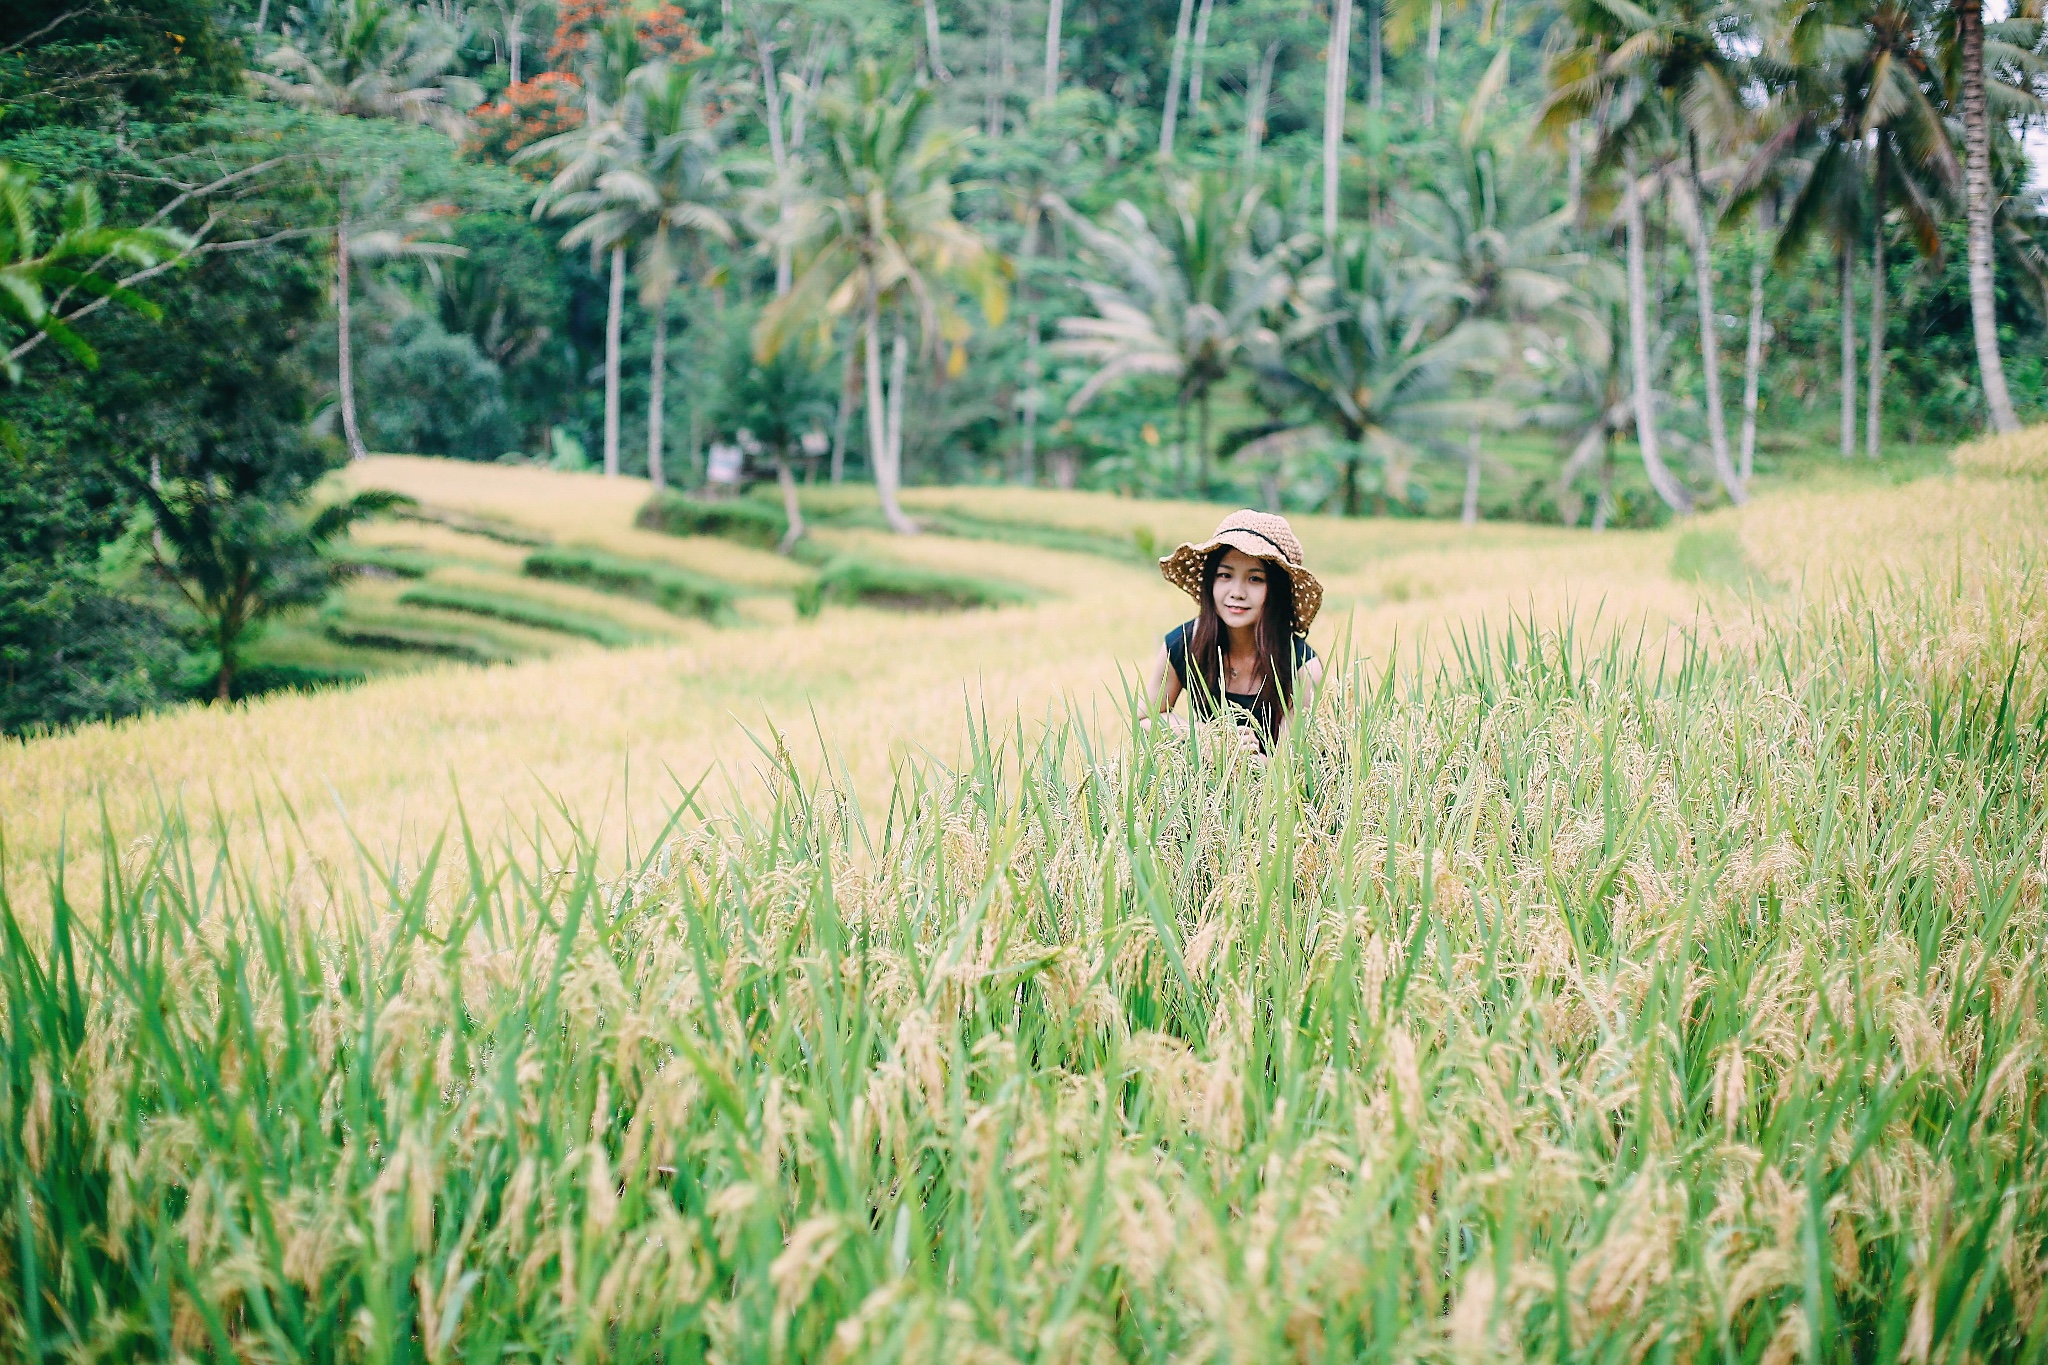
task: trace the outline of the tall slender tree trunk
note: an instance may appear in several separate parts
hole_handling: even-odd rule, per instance
[[[1201,0],[1194,29],[1187,101],[1188,117],[1192,119],[1198,117],[1203,89],[1204,61],[1214,0]]]
[[[515,9],[507,38],[509,65],[509,84],[516,86],[522,82],[523,33],[523,16]]]
[[[1209,445],[1211,412],[1209,391],[1205,388],[1197,403],[1197,419],[1196,452],[1200,496],[1206,498],[1210,496],[1212,485],[1212,471]]]
[[[352,266],[348,219],[345,212],[338,218],[336,240],[336,297],[338,340],[338,394],[345,441],[352,461],[367,459],[367,451],[360,434],[353,383],[351,295]]]
[[[1345,107],[1348,83],[1348,53],[1350,41],[1352,0],[1332,0],[1331,29],[1326,58],[1322,160],[1323,194],[1323,231],[1326,247],[1334,255],[1338,228],[1339,170],[1344,133]]]
[[[1851,244],[1845,238],[1839,253],[1840,360],[1841,364],[1839,454],[1846,460],[1854,454],[1856,427],[1856,331],[1854,311],[1854,259]]]
[[[1632,157],[1626,168],[1627,181],[1624,193],[1627,295],[1633,399],[1639,445],[1647,478],[1656,494],[1669,506],[1683,516],[1694,510],[1691,492],[1666,466],[1660,454],[1657,432],[1653,377],[1651,369],[1645,250],[1646,227],[1644,208]]]
[[[665,383],[668,322],[666,309],[668,298],[664,291],[652,308],[654,325],[649,375],[647,470],[650,482],[657,490],[665,486],[664,450],[665,436]]]
[[[1046,27],[1044,67],[1044,99],[1049,103],[1056,99],[1059,87],[1061,47],[1062,0],[1049,0]]]
[[[1245,142],[1242,158],[1242,177],[1248,184],[1255,175],[1263,140],[1274,65],[1281,45],[1277,41],[1268,45],[1263,53],[1254,63],[1246,107]]]
[[[1026,349],[1025,372],[1026,386],[1022,401],[1022,429],[1020,481],[1029,487],[1038,483],[1038,465],[1036,449],[1036,425],[1042,394],[1040,388],[1042,369],[1039,352],[1041,343],[1039,315],[1034,311],[1026,319]]]
[[[1595,508],[1590,528],[1595,533],[1605,531],[1611,516],[1614,504],[1612,488],[1614,470],[1611,437],[1602,459],[1599,488],[1596,498]]]
[[[1583,163],[1584,121],[1575,121],[1568,125],[1566,132],[1567,148],[1567,164],[1566,203],[1573,221],[1579,223],[1583,216]]]
[[[605,367],[605,402],[603,452],[603,468],[606,478],[619,476],[620,394],[621,347],[626,272],[626,249],[622,244],[612,248],[606,338]]]
[[[786,235],[790,210],[790,190],[787,145],[784,134],[781,99],[771,44],[758,29],[751,29],[763,81],[765,119],[769,135],[772,166],[776,180],[778,203],[777,239],[775,249],[775,291],[778,298],[788,293],[793,281],[792,246]]]
[[[782,496],[787,529],[776,546],[777,553],[787,555],[806,532],[796,481],[786,451],[778,445],[775,454],[775,464],[777,480]]]
[[[1880,170],[1874,190],[1874,225],[1872,245],[1872,283],[1869,324],[1867,401],[1865,435],[1865,453],[1870,460],[1880,460],[1882,448],[1881,419],[1882,391],[1886,359],[1886,308],[1888,287],[1884,227],[1884,185]]]
[[[1481,467],[1482,444],[1480,432],[1475,428],[1468,433],[1465,488],[1461,517],[1462,525],[1475,526],[1479,519],[1479,502],[1482,472]]]
[[[1161,160],[1170,160],[1173,154],[1179,98],[1181,93],[1195,0],[1181,0],[1178,15],[1167,80],[1166,100],[1162,118],[1159,152]]]
[[[846,451],[852,412],[859,393],[859,362],[850,348],[843,370],[839,403],[834,425],[833,442],[829,465],[829,480],[836,486],[844,481]]]
[[[1749,310],[1744,365],[1743,418],[1740,439],[1740,476],[1746,488],[1754,474],[1754,456],[1756,445],[1763,332],[1765,257],[1760,230],[1750,270]]]
[[[1384,108],[1384,0],[1362,0],[1366,7],[1368,59],[1368,109],[1376,113]]]
[[[1974,336],[1982,385],[1993,430],[2001,433],[2018,430],[2019,424],[2004,375],[1998,341],[1995,308],[1995,263],[1992,234],[1994,206],[1990,167],[1990,134],[1983,61],[1984,36],[1981,0],[1957,0],[1955,11],[1961,62],[1969,289]]]
[[[1703,191],[1694,162],[1689,159],[1680,194],[1693,264],[1705,404],[1710,447],[1717,476],[1733,503],[1742,504],[1748,496],[1731,458],[1722,397],[1717,311],[1715,307],[1710,228]]]
[[[254,37],[260,39],[264,33],[267,26],[267,13],[269,5],[269,0],[260,0],[259,9],[254,31]]]
[[[1425,73],[1422,115],[1425,128],[1434,129],[1436,122],[1437,88],[1443,17],[1443,0],[1432,0],[1425,50]]]
[[[902,331],[899,318],[898,328],[893,338],[887,404],[886,441],[888,456],[877,472],[878,491],[885,515],[893,529],[902,534],[916,534],[920,528],[904,514],[899,503],[904,442],[904,425],[910,346]]]
[[[941,51],[941,29],[936,0],[923,0],[927,55],[933,77],[942,82],[950,82],[951,74],[945,66]]]

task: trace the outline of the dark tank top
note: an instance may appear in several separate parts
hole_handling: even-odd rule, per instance
[[[1183,690],[1189,697],[1191,713],[1197,720],[1208,718],[1216,709],[1216,701],[1203,690],[1189,687],[1188,644],[1195,622],[1191,620],[1169,631],[1164,640],[1170,664]],[[1258,718],[1263,735],[1270,740],[1274,720],[1262,712],[1259,695],[1225,692],[1224,701],[1249,711]],[[1297,635],[1292,637],[1295,670],[1297,676],[1305,663],[1316,656],[1305,637]]]

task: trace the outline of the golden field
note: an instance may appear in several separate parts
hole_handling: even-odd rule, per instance
[[[847,530],[825,539],[910,562],[1013,581],[1045,594],[1037,604],[944,615],[829,607],[819,619],[798,620],[785,591],[802,570],[768,552],[634,529],[630,520],[649,490],[637,480],[382,456],[348,471],[350,485],[399,489],[426,504],[532,529],[563,545],[590,545],[704,571],[760,591],[741,600],[738,623],[718,628],[613,599],[608,609],[662,641],[617,651],[582,646],[511,666],[438,665],[343,690],[274,696],[224,709],[201,706],[0,747],[0,809],[15,894],[30,894],[62,847],[96,844],[101,807],[119,833],[149,829],[162,803],[247,835],[295,821],[315,853],[339,858],[354,840],[404,865],[449,828],[459,800],[479,830],[524,829],[561,808],[572,812],[612,852],[659,829],[679,788],[703,782],[721,805],[758,794],[759,739],[781,730],[801,767],[830,759],[870,805],[887,797],[893,764],[915,750],[955,758],[972,711],[1005,728],[1071,706],[1107,725],[1160,634],[1185,616],[1187,600],[1138,563],[995,542]],[[1775,585],[1767,600],[1790,602],[1826,575],[1876,573],[1976,556],[1984,545],[2039,545],[2048,517],[2048,483],[1952,475],[1894,487],[1794,488],[1668,531],[1601,533],[1524,526],[1296,517],[1295,523],[1329,594],[1311,637],[1319,652],[1384,660],[1391,649],[1426,651],[1477,623],[1519,612],[1657,637],[1700,621],[1701,598],[1726,592],[1673,576],[1680,536],[1737,537],[1749,567]],[[908,505],[1149,537],[1161,547],[1207,532],[1225,507],[1034,490],[914,489]],[[390,521],[360,530],[365,541],[461,550],[481,576],[517,550],[436,527]],[[597,596],[563,584],[531,587],[572,604]]]

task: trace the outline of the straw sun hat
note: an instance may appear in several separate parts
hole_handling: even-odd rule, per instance
[[[1207,555],[1221,546],[1230,546],[1247,554],[1279,565],[1289,574],[1293,589],[1296,633],[1305,634],[1322,604],[1323,590],[1317,579],[1305,568],[1302,546],[1284,516],[1247,509],[1232,513],[1221,522],[1213,535],[1205,541],[1184,543],[1159,562],[1163,577],[1195,598],[1198,604],[1201,600],[1203,567]]]

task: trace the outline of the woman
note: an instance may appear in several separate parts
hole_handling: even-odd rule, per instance
[[[1285,719],[1303,710],[1322,675],[1322,666],[1305,636],[1321,604],[1322,587],[1304,565],[1301,545],[1284,517],[1244,509],[1225,518],[1208,541],[1183,544],[1160,562],[1163,576],[1196,599],[1198,616],[1167,634],[1151,664],[1147,695],[1152,708],[1178,729],[1189,723],[1172,712],[1183,692],[1191,694],[1192,719],[1205,720],[1224,705],[1240,710],[1245,745],[1268,748]]]

